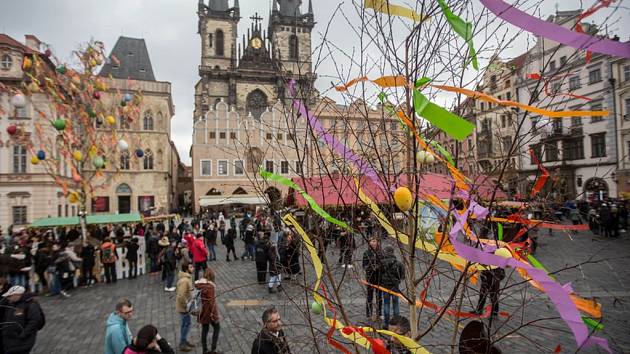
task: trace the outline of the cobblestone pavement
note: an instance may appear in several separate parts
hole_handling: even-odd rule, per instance
[[[129,322],[133,334],[144,324],[155,324],[162,335],[174,345],[179,339],[179,318],[174,309],[174,293],[164,292],[160,276],[144,275],[135,280],[120,280],[114,285],[100,284],[87,289],[76,289],[70,299],[40,297],[39,300],[46,314],[48,325],[39,333],[34,353],[102,353],[106,317],[113,311],[116,300],[124,296],[131,300],[135,309],[135,318]],[[210,262],[217,275],[219,309],[221,317],[221,330],[218,350],[228,353],[249,353],[252,340],[261,327],[260,316],[264,308],[273,305],[280,310],[293,353],[314,353],[319,348],[322,353],[332,352],[326,341],[326,327],[320,317],[309,318],[309,313],[304,311],[309,301],[305,292],[298,284],[311,284],[314,270],[306,258],[306,271],[299,282],[292,283],[284,281],[284,292],[270,295],[264,286],[256,283],[254,262],[246,261],[224,262],[224,247],[219,247],[218,262]],[[630,258],[630,239],[625,233],[620,239],[607,239],[587,233],[573,234],[555,232],[552,237],[545,232],[539,238],[538,259],[552,272],[571,267],[554,275],[563,283],[571,282],[576,292],[585,297],[595,297],[602,303],[605,329],[599,334],[609,339],[614,352],[630,353],[630,271],[628,265]],[[552,353],[559,343],[564,354],[578,351],[571,333],[560,319],[546,295],[521,282],[521,278],[508,272],[509,279],[501,298],[502,310],[515,314],[508,322],[503,317],[493,338],[502,338],[498,344],[505,353]],[[360,257],[365,247],[361,245],[354,255],[355,268],[351,270],[335,268],[331,274],[342,284],[338,291],[342,294],[347,316],[356,324],[365,324],[364,290],[357,281],[364,276],[360,270]],[[446,318],[438,323],[420,342],[432,353],[450,353],[455,326],[462,328],[466,321],[456,324],[454,319]],[[454,279],[460,275],[445,264],[439,264],[442,274],[433,281],[429,300],[442,304],[450,293]],[[468,296],[463,303],[463,309],[470,310],[476,304],[476,285],[467,289]],[[195,353],[200,353],[200,326],[194,324],[189,337],[196,346]],[[429,328],[434,312],[425,309],[420,316],[422,330]],[[328,249],[327,259],[335,261],[339,250]],[[592,353],[603,352],[596,348],[580,349],[579,353]],[[536,319],[535,323],[514,332],[521,324]],[[402,314],[408,314],[407,306],[401,305]],[[242,243],[237,243],[237,249],[242,252]],[[589,260],[593,263],[574,266]],[[312,341],[314,334],[317,344]]]

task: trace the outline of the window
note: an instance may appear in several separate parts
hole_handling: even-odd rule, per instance
[[[550,71],[555,71],[556,69],[556,64],[555,60],[551,60],[553,61],[550,61],[549,65],[550,69]]]
[[[120,158],[120,169],[123,170],[129,170],[130,168],[130,153],[127,151],[125,151],[121,153]]]
[[[26,169],[27,163],[26,159],[27,155],[26,148],[21,145],[13,145],[13,173],[26,173]]]
[[[530,148],[533,152],[533,155],[536,157],[536,159],[533,157],[530,153],[530,163],[535,165],[536,164],[536,160],[537,159],[540,161],[542,160],[542,146],[539,144],[534,145],[530,146]]]
[[[630,81],[630,65],[625,65],[623,71],[624,69],[624,81]]]
[[[302,175],[303,171],[303,166],[301,161],[295,161],[295,172],[300,175]]]
[[[272,140],[273,134],[271,133],[266,133],[266,140]]]
[[[212,175],[211,171],[212,171],[211,165],[212,167],[211,160],[201,160],[201,176],[210,176]]]
[[[562,56],[560,59],[560,64],[563,65],[567,63],[567,58],[566,56]]]
[[[224,132],[219,132],[219,139],[225,139],[226,137],[226,133]]]
[[[583,137],[578,138],[570,139],[563,140],[562,144],[563,146],[563,160],[575,160],[584,158],[584,154]]]
[[[268,172],[273,173],[274,171],[274,162],[272,161],[267,160],[266,162],[265,160],[265,170]]]
[[[601,111],[603,107],[602,104],[603,103],[592,103],[590,107],[591,111]],[[594,123],[603,121],[603,117],[601,117],[595,116],[591,118],[591,123]]]
[[[17,107],[16,106],[15,111],[16,118],[28,118],[28,116],[27,107]]]
[[[57,210],[57,215],[58,217],[62,217],[62,205],[59,204]]]
[[[154,122],[152,112],[149,110],[147,110],[144,115],[143,124],[143,129],[148,131],[152,131],[154,128]]]
[[[71,207],[71,216],[76,216],[76,207],[77,206],[73,205]]]
[[[215,55],[218,56],[224,56],[224,35],[223,31],[219,29],[218,31],[217,29],[215,33],[216,37],[216,42]]]
[[[482,101],[480,104],[480,110],[483,111],[484,111],[485,107],[484,103]]]
[[[590,135],[591,139],[591,150],[592,154],[591,154],[593,158],[601,157],[605,157],[606,155],[606,144],[605,137],[606,133],[600,133],[596,134],[592,134]]]
[[[243,175],[244,173],[244,164],[243,160],[235,160],[234,163],[234,175]]]
[[[552,94],[558,94],[561,90],[561,82],[554,82],[552,86]]]
[[[505,128],[507,124],[507,120],[505,115],[502,115],[500,116],[501,120],[501,124],[502,128]]]
[[[209,133],[209,138],[212,139],[216,139],[216,132],[212,131],[210,132]]]
[[[25,206],[13,206],[12,209],[13,220],[13,224],[18,225],[24,225],[28,223],[27,218],[27,207]]]
[[[11,68],[12,64],[12,57],[6,54],[4,55],[3,55],[0,61],[0,65],[3,70],[8,70]]]
[[[229,137],[230,135],[230,139],[235,139],[233,140],[237,139],[237,135],[236,132],[230,132]]]
[[[130,129],[130,123],[127,117],[123,116],[119,118],[119,129],[123,129],[127,130]]]
[[[630,119],[630,98],[626,98],[624,102],[625,106],[625,114],[622,116],[626,119]]]
[[[281,174],[288,174],[289,172],[289,162],[287,161],[281,161]]]
[[[593,84],[602,81],[601,76],[601,70],[598,68],[590,71],[589,72],[589,84]]]
[[[283,139],[283,133],[278,133],[277,135],[277,139],[278,141],[282,141]]]
[[[109,212],[109,197],[99,196],[101,197],[96,197],[92,199],[92,212]]]
[[[511,148],[512,143],[512,139],[511,136],[507,136],[502,138],[502,146],[504,155],[507,155],[509,152]]]
[[[149,212],[154,206],[154,196],[138,196],[138,208],[139,212]]]
[[[64,207],[65,218],[66,217],[70,216],[69,215],[69,211],[68,213],[69,209],[67,203]]]
[[[298,37],[294,34],[289,37],[289,58],[292,59],[296,60],[298,59],[299,51],[299,44]]]
[[[575,90],[580,88],[581,86],[580,81],[580,77],[578,76],[574,76],[569,79],[569,89],[571,90]]]
[[[554,119],[552,122],[552,132],[555,134],[562,134],[562,132],[563,124],[561,119]]]
[[[211,49],[213,46],[213,35],[211,32],[208,36],[208,45]]]
[[[143,166],[144,170],[153,170],[154,166],[154,158],[152,153],[151,150],[147,149],[145,152],[145,155],[143,161]]]
[[[217,165],[217,175],[222,176],[227,176],[228,174],[228,161],[226,160],[218,160]]]
[[[506,98],[507,100],[511,100],[511,92],[507,92],[506,94]]]
[[[582,125],[582,121],[581,117],[572,117],[571,120],[571,126],[574,127],[580,126]]]
[[[558,160],[558,146],[556,141],[552,142],[549,142],[545,143],[545,157],[546,157],[545,161],[549,162]]]

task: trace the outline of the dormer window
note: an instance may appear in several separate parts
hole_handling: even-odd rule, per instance
[[[4,54],[6,55],[2,55],[0,62],[0,67],[4,70],[8,70],[11,68],[13,60],[12,59],[10,55]]]
[[[145,68],[141,68],[138,70],[142,73],[145,73],[146,72]]]

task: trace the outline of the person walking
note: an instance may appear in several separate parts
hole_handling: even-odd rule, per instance
[[[481,281],[479,298],[475,313],[481,315],[483,312],[487,296],[489,295],[492,306],[491,316],[496,317],[499,312],[499,299],[500,283],[505,277],[505,272],[503,268],[498,268],[482,270],[480,275]]]
[[[115,312],[111,313],[106,322],[106,330],[104,348],[104,354],[118,354],[122,353],[125,347],[131,344],[131,333],[127,323],[133,316],[134,310],[131,302],[127,299],[121,299],[116,303]]]
[[[395,256],[393,247],[389,246],[384,248],[381,272],[381,286],[390,290],[393,292],[400,293],[400,283],[405,277],[405,271],[403,265]],[[393,315],[396,316],[400,314],[399,307],[399,298],[396,296],[386,292],[383,292],[383,300],[384,324],[386,329],[389,324],[390,315],[393,311]]]
[[[346,266],[349,270],[353,268],[352,260],[353,252],[356,246],[353,233],[346,230],[342,230],[340,237],[340,245],[341,251],[339,261],[344,269]]]
[[[195,267],[191,264],[182,264],[179,274],[176,289],[176,312],[180,313],[181,322],[179,351],[187,352],[192,351],[194,347],[187,339],[191,324],[191,315],[188,311],[187,306],[192,297],[193,290],[192,273]]]
[[[276,308],[272,307],[265,310],[262,315],[263,328],[256,337],[252,345],[251,354],[291,354],[291,352],[287,340],[283,331],[281,318]]]
[[[93,246],[87,242],[84,242],[80,252],[80,256],[83,261],[81,264],[81,268],[82,282],[84,287],[92,286],[92,283],[96,281],[93,271],[96,262],[96,258],[95,256],[96,252],[94,246]]]
[[[210,261],[216,261],[216,251],[215,249],[217,237],[217,232],[214,223],[209,223],[211,224],[206,225],[204,232],[204,237],[206,244],[208,250],[211,255]]]
[[[202,326],[202,335],[201,339],[202,345],[202,354],[219,354],[216,351],[220,328],[218,307],[216,301],[216,294],[215,275],[211,268],[205,270],[203,277],[195,282],[195,287],[201,292],[200,295],[202,303],[200,312],[198,316],[198,321]],[[213,327],[212,341],[210,346],[211,350],[208,352],[207,339],[210,325]]]
[[[254,225],[249,222],[243,228],[243,224],[241,224],[241,229],[243,234],[243,238],[245,245],[245,249],[241,257],[242,260],[248,259],[250,260],[254,260],[255,252],[255,236]]]
[[[366,280],[368,284],[367,288],[366,311],[366,316],[369,320],[374,315],[378,319],[382,314],[382,292],[373,286],[381,286],[381,272],[382,266],[381,261],[383,256],[380,247],[379,236],[372,236],[369,241],[369,245],[367,249],[363,254],[362,265],[366,275]],[[376,300],[377,312],[374,314],[373,309],[373,301]]]
[[[201,232],[197,234],[193,238],[190,233],[186,236],[189,246],[190,251],[192,254],[192,260],[194,264],[194,278],[196,281],[199,277],[207,267],[207,260],[208,252],[203,241]]]
[[[177,258],[176,254],[175,243],[173,242],[163,251],[163,255],[161,257],[161,263],[165,277],[165,291],[172,292],[176,290],[176,287],[174,286],[175,274],[177,267]]]
[[[300,243],[291,230],[287,230],[284,237],[285,249],[286,264],[285,264],[287,275],[287,279],[291,280],[293,276],[299,275],[300,271],[300,266],[299,262],[300,258]]]
[[[137,237],[135,237],[126,243],[126,258],[129,264],[129,272],[128,276],[131,280],[137,278],[137,270],[138,254],[139,246]]]
[[[269,272],[268,293],[275,293],[282,290],[281,281],[282,277],[281,270],[282,266],[281,259],[279,254],[278,249],[276,244],[271,243],[271,245],[268,250],[268,268]]]
[[[238,256],[236,256],[234,243],[236,238],[236,229],[234,228],[229,228],[225,237],[224,244],[226,247],[226,261],[230,263],[230,252],[232,252],[234,259],[235,260],[239,260]]]
[[[36,342],[37,332],[43,328],[45,324],[45,316],[40,306],[34,298],[34,294],[28,293],[23,286],[12,286],[9,290],[2,294],[2,299],[0,302],[0,330],[0,353],[6,353],[25,354],[30,353]]]
[[[159,243],[160,239],[156,231],[149,231],[149,235],[146,246],[146,250],[148,257],[150,261],[150,269],[149,273],[153,274],[157,274],[159,270],[158,260],[158,256],[160,251]]]
[[[266,280],[269,256],[269,249],[271,246],[267,236],[261,231],[258,235],[258,239],[255,245],[255,262],[257,274],[257,280],[259,284],[265,284]]]
[[[140,329],[136,337],[133,338],[132,343],[126,346],[122,354],[157,354],[161,353],[168,354],[174,354],[174,351],[167,341],[159,335],[157,328],[152,325],[146,325]]]
[[[103,243],[100,248],[101,252],[101,261],[104,267],[106,283],[114,283],[117,281],[116,268],[116,261],[118,257],[115,244],[112,242],[110,237],[106,237]]]

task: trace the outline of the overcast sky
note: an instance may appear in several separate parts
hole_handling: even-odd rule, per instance
[[[198,67],[200,60],[200,44],[197,28],[197,0],[110,0],[106,1],[86,0],[0,0],[2,7],[0,14],[0,31],[22,42],[25,34],[34,34],[41,40],[53,46],[55,54],[60,58],[67,59],[72,50],[77,48],[78,43],[85,42],[92,38],[105,42],[108,53],[120,35],[138,38],[145,38],[157,80],[171,82],[173,99],[176,107],[176,114],[172,121],[172,136],[183,162],[190,164],[189,149],[191,144],[194,85],[198,78]],[[313,0],[315,16],[317,22],[312,39],[314,48],[321,43],[322,35],[339,1],[329,0]],[[265,27],[269,11],[269,0],[240,0],[242,21],[239,26],[239,43],[242,34],[249,26],[250,18],[256,11],[264,17]],[[628,6],[629,0],[616,1],[619,10],[608,31],[620,34],[623,41],[627,40],[630,32],[630,13]],[[331,27],[332,40],[338,45],[349,49],[354,47],[356,38],[343,17],[339,15]],[[326,61],[319,67],[317,87],[326,94],[330,88],[331,77],[338,77],[331,63]],[[538,13],[543,19],[554,12],[555,3],[561,3],[559,10],[573,10],[579,8],[580,1],[546,1]],[[527,49],[527,38],[523,38],[521,43],[503,56],[519,55]],[[344,12],[352,19],[352,0],[348,0],[343,4]],[[607,15],[603,13],[593,18],[595,22]],[[391,2],[404,4],[412,1],[401,0]],[[595,1],[586,1],[584,7],[589,6]],[[304,11],[308,2],[304,0]]]

